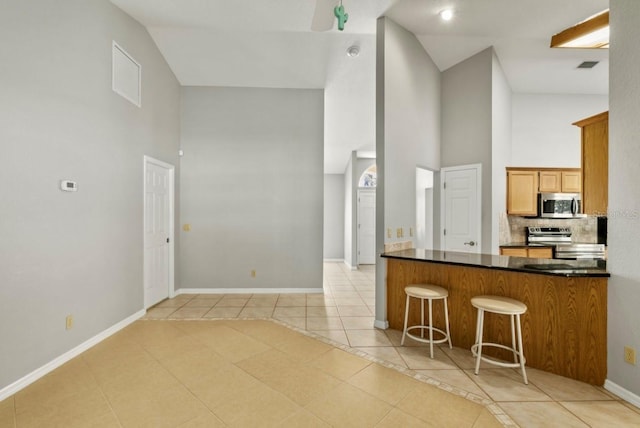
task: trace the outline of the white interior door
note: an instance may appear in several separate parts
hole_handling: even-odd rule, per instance
[[[170,296],[170,285],[172,285],[173,259],[173,238],[172,234],[173,224],[173,166],[145,156],[144,169],[144,298],[145,309]]]
[[[376,195],[375,190],[358,190],[358,204],[357,208],[358,214],[358,230],[357,234],[358,246],[358,264],[376,264],[375,249],[375,229]]]
[[[442,209],[441,216],[443,220],[443,227],[441,237],[443,251],[453,251],[479,253],[481,249],[481,164],[455,167],[443,168],[441,173],[442,181],[441,187],[442,201],[441,205]]]

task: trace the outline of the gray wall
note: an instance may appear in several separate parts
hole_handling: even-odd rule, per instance
[[[623,361],[623,346],[632,346],[640,353],[640,312],[638,308],[640,301],[640,265],[638,261],[638,243],[640,239],[640,189],[637,185],[640,180],[640,120],[640,75],[638,69],[640,58],[637,41],[640,37],[640,9],[636,0],[610,0],[611,36],[610,62],[609,173],[609,220],[608,233],[609,255],[608,268],[612,275],[609,282],[608,305],[608,380],[635,394],[637,406],[640,402],[640,371],[638,366],[629,365]]]
[[[344,188],[344,182],[345,178],[344,174],[324,174],[324,233],[323,258],[326,260],[344,260],[344,215],[345,211]]]
[[[437,171],[440,167],[440,72],[413,33],[408,31],[391,20],[386,19],[385,31],[384,100],[385,105],[384,162],[386,195],[384,200],[385,212],[384,224],[386,228],[392,228],[392,238],[388,238],[386,233],[382,236],[386,242],[412,240],[408,233],[410,226],[415,229],[416,211],[415,204],[416,166]],[[405,236],[397,239],[396,230],[401,227],[405,229]]]
[[[183,222],[191,224],[193,230],[182,233],[180,264],[181,272],[181,288],[322,288],[323,234],[323,90],[311,90],[201,87],[184,87],[182,94],[182,143],[181,210]],[[256,270],[256,278],[251,277],[251,270]]]
[[[492,161],[492,192],[491,196],[492,210],[490,227],[491,241],[490,253],[499,254],[500,228],[500,217],[506,217],[506,177],[505,168],[511,163],[512,132],[511,134],[512,112],[512,91],[497,57],[494,51],[492,63],[492,147],[491,151]]]
[[[494,185],[494,170],[499,171],[504,169],[508,160],[510,141],[510,89],[492,48],[489,48],[442,72],[442,167],[482,163],[482,253],[497,253],[498,245],[498,210],[504,210],[506,182],[502,179]],[[494,158],[500,165],[493,165]],[[494,200],[494,190],[497,196]]]
[[[0,249],[0,389],[38,368],[143,308],[143,155],[150,155],[177,166],[179,135],[179,84],[145,29],[106,0],[34,1],[25,2],[3,2],[0,17],[0,55],[3,59],[0,69],[0,141],[3,165],[0,170],[2,211]],[[142,65],[142,108],[138,108],[111,90],[111,58],[112,40],[116,41]],[[58,189],[61,178],[78,181],[79,192],[69,194]],[[71,313],[76,321],[73,329],[65,331],[65,317]]]
[[[416,213],[415,187],[416,183],[416,166],[437,171],[440,167],[440,72],[415,36],[388,18],[379,18],[377,29],[376,100],[376,159],[378,174],[376,224],[376,249],[378,254],[384,252],[384,243],[400,240],[411,240],[408,231],[411,226],[415,229]],[[378,263],[376,270],[376,325],[381,328],[386,320],[385,263]],[[395,229],[405,227],[405,238],[396,238]],[[393,238],[387,238],[386,228],[394,230]]]
[[[355,220],[355,203],[356,193],[355,191],[357,183],[354,172],[357,162],[356,153],[354,150],[349,158],[345,169],[344,180],[344,204],[345,208],[344,213],[344,258],[345,264],[351,268],[355,268],[357,264],[354,226]]]

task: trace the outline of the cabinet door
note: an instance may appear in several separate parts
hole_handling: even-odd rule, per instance
[[[561,178],[561,171],[540,171],[539,176],[539,192],[550,192],[554,193],[562,191]]]
[[[533,216],[537,215],[538,171],[507,171],[507,214],[529,216]]]
[[[583,186],[582,190],[583,212],[592,215],[606,215],[608,202],[608,121],[604,120],[583,127],[582,134],[582,138]]]
[[[511,256],[524,257],[528,257],[527,248],[500,248],[500,255]]]
[[[546,248],[528,248],[528,257],[533,258],[543,258],[547,259],[553,258],[553,250],[550,246]]]
[[[561,176],[561,191],[569,193],[580,193],[582,185],[582,176],[581,172],[577,171],[562,171]]]

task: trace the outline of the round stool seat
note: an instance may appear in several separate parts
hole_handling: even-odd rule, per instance
[[[471,348],[472,355],[476,358],[475,374],[478,375],[481,361],[504,367],[520,367],[525,385],[528,383],[525,367],[526,360],[523,351],[520,315],[527,311],[527,307],[523,302],[503,296],[483,295],[470,298],[472,306],[478,309],[475,344]],[[509,315],[511,327],[512,345],[508,346],[502,344],[483,341],[484,317],[485,312],[503,315]],[[483,356],[482,353],[484,347],[500,348],[513,353],[514,359],[514,363],[508,363]]]
[[[527,306],[523,303],[517,300],[501,296],[493,296],[484,295],[471,298],[471,303],[474,307],[495,313],[509,315],[524,314],[527,310]]]
[[[442,287],[431,284],[409,284],[404,289],[406,296],[405,316],[403,333],[401,343],[403,347],[405,338],[407,336],[414,340],[429,344],[430,348],[430,355],[433,359],[433,344],[448,342],[450,348],[452,347],[449,328],[448,309],[447,301],[448,295],[448,290]],[[442,300],[444,304],[445,326],[445,330],[438,328],[433,325],[433,319],[432,302],[435,300]],[[418,325],[408,326],[410,298],[415,298],[420,299],[421,317],[421,324]],[[426,300],[428,304],[428,313],[429,323],[425,324],[425,311],[424,304]],[[439,339],[434,339],[434,332],[439,333],[442,337]],[[419,336],[410,332],[420,330]],[[427,339],[425,336],[425,330],[429,333]]]
[[[448,297],[448,291],[444,288],[439,286],[428,284],[421,285],[410,285],[404,288],[405,292],[408,296],[423,299],[436,299]]]

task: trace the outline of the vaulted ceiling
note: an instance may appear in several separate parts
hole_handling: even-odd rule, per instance
[[[354,126],[348,112],[371,111],[371,106],[358,106],[358,99],[370,104],[371,96],[361,96],[375,89],[375,40],[376,18],[385,15],[414,33],[441,72],[489,46],[494,47],[513,91],[531,93],[608,94],[608,50],[549,49],[549,42],[552,35],[608,7],[607,0],[342,0],[349,17],[344,31],[313,32],[310,28],[316,1],[309,0],[110,0],[146,27],[181,84],[187,86],[229,86],[285,88],[326,88],[332,85],[348,88],[353,99],[345,101],[344,129],[325,133],[325,173],[342,173],[351,150],[373,149],[374,116],[364,121],[358,116],[361,127]],[[453,7],[456,11],[453,21],[443,23],[437,14],[446,7]],[[354,59],[346,56],[346,49],[353,44],[361,46],[360,55]],[[577,65],[586,60],[601,61],[591,70],[576,69]]]

